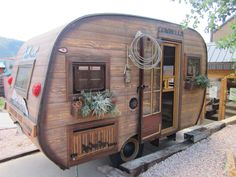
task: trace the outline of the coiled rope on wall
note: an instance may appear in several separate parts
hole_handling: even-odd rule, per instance
[[[150,69],[157,68],[160,61],[161,60],[162,52],[161,48],[158,42],[155,38],[148,34],[145,34],[140,31],[138,31],[130,46],[129,53],[129,57],[136,66],[141,69]],[[145,38],[149,39],[152,43],[153,44],[153,48],[152,55],[149,57],[144,58],[146,57],[140,55],[140,41],[143,37],[143,39]]]

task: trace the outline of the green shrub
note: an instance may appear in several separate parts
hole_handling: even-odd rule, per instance
[[[3,98],[0,98],[0,109],[3,109],[4,107],[4,105],[5,103]]]

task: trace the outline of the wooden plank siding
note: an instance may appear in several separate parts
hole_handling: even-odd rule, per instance
[[[128,59],[129,64],[131,68],[131,84],[124,84],[124,68],[127,61],[127,50],[138,31],[145,32],[156,38],[161,38],[166,41],[168,38],[160,36],[158,31],[158,27],[173,28],[171,29],[182,30],[180,26],[178,25],[156,20],[131,16],[107,15],[97,15],[83,18],[57,30],[38,37],[27,42],[20,50],[18,56],[19,61],[28,45],[41,46],[35,63],[28,95],[27,104],[32,120],[37,126],[41,145],[42,149],[49,158],[63,168],[67,168],[76,164],[70,161],[71,144],[75,139],[71,140],[72,135],[70,131],[71,127],[86,124],[95,121],[97,125],[100,121],[93,117],[88,118],[74,117],[71,114],[71,101],[69,97],[70,71],[68,66],[70,57],[84,58],[84,62],[91,58],[96,61],[96,56],[99,58],[108,58],[110,64],[109,69],[110,75],[108,76],[110,81],[109,88],[114,94],[117,100],[116,104],[121,114],[114,118],[109,115],[105,119],[114,119],[117,127],[117,137],[116,151],[120,150],[125,141],[138,133],[138,110],[131,111],[129,107],[129,100],[133,97],[138,98],[137,89],[139,82],[139,69]],[[182,69],[180,70],[179,93],[179,98],[177,98],[179,105],[178,130],[195,124],[200,111],[204,95],[203,90],[197,89],[193,91],[184,90],[184,75],[183,70],[184,62],[184,54],[196,54],[201,56],[201,72],[203,75],[206,71],[206,54],[204,42],[198,33],[189,29],[183,30],[183,38],[181,42],[179,37],[172,39],[180,44],[181,52],[180,65]],[[43,90],[38,97],[33,96],[31,91],[33,86],[37,82],[41,83]],[[66,48],[67,52],[63,54],[57,50],[60,48]],[[13,70],[13,78],[16,78],[16,67]],[[76,137],[80,137],[80,133],[72,134]],[[75,163],[81,163],[79,160]],[[92,131],[90,135],[94,135]]]
[[[128,107],[127,95],[135,95],[137,98],[136,89],[138,85],[138,69],[130,62],[129,62],[132,68],[131,72],[132,78],[132,85],[127,86],[124,82],[123,74],[124,66],[126,62],[127,47],[131,42],[137,31],[141,29],[149,32],[152,36],[157,36],[157,24],[151,22],[148,23],[138,19],[126,20],[111,18],[103,19],[90,20],[85,23],[76,25],[63,36],[59,44],[58,48],[63,47],[67,47],[68,51],[67,55],[81,55],[92,56],[96,55],[101,56],[105,56],[109,55],[111,64],[110,77],[110,89],[117,95],[117,102],[119,110],[122,110],[118,126],[119,132],[118,145],[118,149],[120,149],[124,142],[130,137],[137,134],[137,114],[131,113]],[[60,64],[53,64],[53,72],[50,80],[51,84],[50,93],[48,93],[48,102],[50,105],[67,102],[66,109],[60,109],[60,108],[53,113],[48,113],[47,121],[45,124],[45,129],[50,130],[51,128],[61,126],[62,128],[69,124],[74,124],[80,122],[70,115],[69,102],[67,99],[65,90],[66,90],[67,77],[63,77],[62,74],[68,75],[67,71],[62,68],[65,61],[59,53],[55,58],[54,62],[61,61],[64,63]],[[183,128],[194,124],[198,114],[188,114],[194,111],[199,112],[202,99],[202,92],[196,93],[195,97],[191,97],[192,93],[186,92],[183,96],[182,102],[181,123],[180,127]],[[202,54],[204,51],[204,47],[199,37],[191,32],[188,32],[184,35],[189,46],[184,46],[184,53]],[[57,148],[57,145],[50,144],[51,148],[53,149]],[[195,98],[195,102],[189,102],[189,95],[190,99]],[[64,146],[62,151],[67,151],[67,146]],[[61,75],[57,75],[55,74],[60,71]],[[57,135],[52,133],[52,138]],[[116,89],[121,92],[117,94]],[[203,68],[205,63],[202,62]]]

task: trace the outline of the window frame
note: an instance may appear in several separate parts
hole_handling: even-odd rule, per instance
[[[196,76],[201,74],[202,72],[202,67],[201,69],[202,65],[202,55],[196,54],[185,54],[185,55],[184,59],[185,57],[184,76],[185,80],[187,79],[191,79],[195,77],[193,76],[189,76],[188,74],[188,71],[189,61],[192,60],[198,61],[199,66],[198,67],[198,71],[199,73],[195,75]]]
[[[66,55],[66,62],[67,68],[66,66],[67,78],[67,101],[71,101],[74,97],[79,96],[81,93],[74,94],[73,89],[73,63],[89,64],[91,63],[95,65],[104,64],[105,66],[105,89],[103,90],[110,89],[110,57],[106,55],[106,56],[88,55],[79,54],[77,55]]]
[[[72,62],[73,74],[73,94],[77,94],[81,93],[82,90],[94,92],[99,91],[104,91],[106,88],[106,63],[102,62],[97,63],[91,62],[93,63],[76,62]],[[91,72],[90,67],[93,66],[101,66],[99,67],[103,68],[103,79],[104,85],[103,83],[103,88],[95,88],[81,89],[77,91],[75,90],[78,90],[74,87],[76,87],[75,81],[76,83],[76,77],[75,79],[76,75],[75,77],[76,74],[74,70],[74,67],[79,67],[82,66],[86,66],[90,69],[88,69],[89,73],[88,80],[89,84],[88,82],[88,87],[89,87],[91,83],[89,82],[93,82],[91,80]],[[78,70],[75,71],[78,72]]]
[[[28,61],[19,61],[19,63],[17,67],[16,75],[14,84],[14,88],[18,94],[22,96],[23,98],[27,99],[28,97],[29,88],[31,83],[32,75],[35,62],[35,60],[30,60]],[[26,88],[27,89],[23,89],[19,87],[16,86],[18,85],[16,85],[19,72],[20,68],[24,68],[22,67],[29,68],[30,68],[28,82]]]

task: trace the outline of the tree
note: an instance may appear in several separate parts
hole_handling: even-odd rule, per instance
[[[192,6],[191,11],[190,13],[186,15],[186,18],[182,23],[183,26],[186,27],[190,25],[194,28],[196,28],[199,24],[201,19],[208,17],[207,18],[208,25],[206,27],[206,32],[214,31],[215,30],[226,20],[231,17],[236,15],[236,0],[179,0],[180,3],[185,2],[186,4],[190,4]],[[222,48],[230,48],[231,50],[235,50],[236,48],[236,21],[234,21],[231,26],[232,32],[232,33],[225,37],[221,39],[218,43],[218,45]]]

